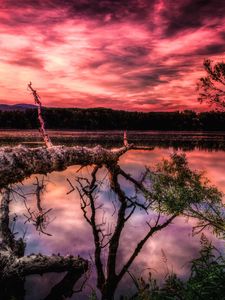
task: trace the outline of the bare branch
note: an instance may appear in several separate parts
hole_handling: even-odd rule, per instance
[[[130,257],[127,262],[123,267],[117,277],[118,277],[119,282],[120,281],[131,265],[139,253],[146,242],[154,233],[159,231],[166,227],[175,219],[177,215],[173,215],[163,223],[154,227],[152,227],[142,240],[138,243],[134,251]]]
[[[40,97],[37,92],[37,91],[33,89],[31,81],[28,85],[28,87],[31,91],[33,95],[35,103],[38,105],[38,118],[40,125],[40,131],[44,140],[46,147],[49,148],[53,146],[49,137],[45,129],[45,124],[42,115],[42,110],[41,112],[42,106],[41,102]]]
[[[102,243],[104,239],[104,235],[101,230],[99,224],[96,223],[96,212],[95,199],[93,195],[93,193],[97,186],[96,183],[96,176],[98,171],[100,167],[99,166],[95,166],[91,174],[92,180],[91,178],[91,182],[86,178],[77,178],[77,182],[79,183],[80,188],[81,189],[77,188],[80,195],[82,201],[81,208],[83,212],[85,218],[89,225],[91,226],[93,234],[95,246],[95,263],[97,271],[97,287],[101,289],[105,283],[105,275],[103,270],[103,266],[101,258],[102,244]],[[91,213],[91,215],[89,219],[87,215],[86,207],[90,205]],[[83,185],[82,180],[86,182],[85,186]],[[84,198],[87,197],[87,198],[89,202]],[[102,238],[100,238],[100,235],[102,235]]]
[[[32,194],[36,196],[37,211],[31,211],[31,210],[28,206],[26,198],[24,200],[24,204],[28,214],[28,217],[25,213],[24,215],[26,219],[25,223],[29,222],[33,222],[33,224],[38,232],[50,236],[52,235],[46,232],[46,230],[47,226],[53,221],[49,219],[48,213],[52,211],[52,208],[51,208],[47,210],[43,209],[41,203],[41,195],[46,186],[44,182],[44,175],[40,184],[38,177],[36,177],[36,183],[33,184],[36,186],[35,192],[30,194]]]

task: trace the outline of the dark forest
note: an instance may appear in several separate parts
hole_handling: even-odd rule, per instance
[[[168,112],[132,112],[102,108],[85,109],[73,108],[43,108],[43,116],[46,121],[46,127],[49,129],[58,129],[111,130],[186,130],[221,131],[225,130],[225,112],[213,111],[197,113],[191,110]],[[25,109],[27,110],[3,111],[0,110],[0,128],[9,129],[35,129],[39,127],[37,117],[37,109]]]

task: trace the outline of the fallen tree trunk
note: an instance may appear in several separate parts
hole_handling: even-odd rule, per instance
[[[49,148],[40,147],[36,148],[28,148],[20,146],[14,147],[4,147],[0,148],[0,188],[6,187],[9,184],[20,182],[33,174],[46,174],[51,172],[64,170],[68,167],[74,165],[80,165],[84,166],[93,164],[98,165],[105,165],[115,163],[121,155],[131,149],[153,149],[150,147],[146,148],[129,145],[118,149],[110,150],[104,148],[100,146],[96,146],[95,148],[90,148],[77,146],[73,147],[57,146],[53,146]]]

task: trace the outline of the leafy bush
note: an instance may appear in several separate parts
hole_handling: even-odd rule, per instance
[[[168,273],[162,287],[159,287],[155,279],[151,278],[153,274],[149,273],[149,277],[146,281],[142,278],[136,281],[136,285],[138,288],[137,294],[131,298],[126,299],[141,300],[176,300],[180,299],[185,300],[225,300],[225,258],[207,239],[204,234],[202,234],[201,241],[201,249],[198,258],[191,260],[191,273],[186,282],[181,281],[175,273]]]

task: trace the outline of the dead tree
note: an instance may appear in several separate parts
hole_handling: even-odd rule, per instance
[[[28,87],[32,93],[36,104],[38,105],[38,117],[40,124],[40,130],[44,140],[46,147],[28,148],[20,146],[14,147],[0,147],[0,187],[2,195],[0,213],[0,235],[1,239],[0,250],[0,288],[1,295],[4,300],[11,296],[7,294],[11,289],[9,288],[12,282],[15,287],[18,286],[17,297],[20,293],[22,300],[24,296],[24,280],[26,276],[33,274],[41,274],[49,272],[68,272],[62,281],[51,292],[48,299],[57,299],[58,295],[65,295],[72,292],[72,285],[88,270],[88,262],[82,258],[71,256],[66,257],[54,255],[50,256],[46,256],[39,254],[25,256],[24,253],[26,245],[23,239],[16,240],[14,233],[11,231],[10,226],[9,210],[11,190],[11,184],[17,183],[34,174],[46,174],[55,171],[61,171],[72,165],[78,165],[85,166],[93,164],[100,165],[108,165],[116,163],[121,155],[132,149],[139,149],[139,146],[130,145],[126,144],[121,148],[110,150],[105,149],[99,146],[91,149],[86,147],[75,147],[53,146],[49,137],[45,129],[45,124],[42,115],[42,106],[40,98],[36,90],[34,90],[30,82]],[[45,213],[41,206],[40,195],[41,187],[37,182],[37,199],[38,215],[34,214],[28,208],[29,214],[28,218],[36,224],[38,229],[42,232],[41,226],[45,220]],[[153,148],[144,148],[148,150]]]
[[[130,149],[135,149],[140,148],[133,145],[128,145],[118,149],[108,150],[98,146],[92,149],[85,147],[75,147],[53,146],[45,130],[45,126],[41,111],[41,102],[39,96],[30,83],[28,86],[33,94],[35,101],[38,105],[38,116],[41,128],[40,130],[42,134],[46,147],[28,148],[20,146],[14,147],[4,147],[0,148],[0,188],[2,192],[1,221],[0,233],[2,240],[0,247],[0,264],[1,268],[0,275],[0,281],[5,283],[5,287],[11,280],[18,282],[19,278],[23,281],[26,275],[50,272],[58,272],[69,271],[68,275],[63,282],[68,282],[68,278],[73,278],[77,280],[87,270],[88,262],[80,258],[78,259],[72,256],[67,257],[57,256],[48,257],[41,255],[24,256],[25,242],[19,238],[18,242],[9,227],[9,214],[10,192],[9,185],[20,182],[33,174],[46,174],[55,171],[61,171],[72,165],[77,165],[86,166],[92,164],[106,164],[118,161],[119,157]],[[28,219],[36,224],[38,230],[44,232],[42,227],[46,214],[40,206],[40,198],[41,186],[37,184],[37,199],[38,215],[35,214],[28,209]],[[55,296],[56,290],[61,290],[61,284],[52,292]],[[18,286],[23,286],[23,284],[18,284]],[[24,289],[20,294],[23,295]]]
[[[98,146],[91,148],[77,146],[73,147],[57,146],[53,146],[49,148],[40,147],[34,148],[27,148],[22,146],[12,147],[0,147],[0,188],[7,186],[8,184],[17,183],[34,174],[46,174],[55,171],[61,171],[72,165],[78,165],[85,166],[94,164],[99,165],[107,164],[118,161],[119,157],[131,149],[135,150],[137,149],[152,150],[152,147],[140,147],[130,144],[131,145],[111,150],[106,149],[100,146]]]
[[[208,189],[200,181],[201,177],[190,172],[185,161],[178,157],[168,170],[175,169],[174,174],[166,174],[163,169],[155,173],[147,172],[139,182],[130,175],[123,171],[118,164],[119,157],[131,149],[140,149],[140,147],[127,143],[125,135],[123,148],[108,150],[98,146],[92,149],[85,147],[75,147],[53,146],[46,132],[41,114],[41,104],[39,96],[29,83],[29,87],[32,92],[36,102],[39,106],[39,119],[41,126],[41,130],[46,146],[32,149],[21,147],[0,147],[0,187],[2,195],[0,213],[0,235],[1,239],[0,250],[0,286],[3,300],[12,299],[12,295],[7,294],[12,286],[20,288],[21,300],[24,295],[24,279],[27,275],[51,272],[68,272],[60,284],[54,287],[48,299],[60,299],[60,295],[64,297],[72,292],[70,279],[75,283],[88,269],[88,262],[82,258],[71,256],[60,256],[55,255],[49,256],[39,254],[24,256],[25,242],[21,239],[16,240],[14,233],[10,230],[9,223],[10,185],[21,181],[33,174],[46,174],[55,171],[61,171],[72,165],[86,166],[91,165],[96,165],[93,171],[91,180],[84,178],[78,178],[77,180],[84,216],[92,229],[95,245],[95,261],[97,272],[97,285],[102,294],[102,299],[112,300],[117,286],[141,250],[147,240],[158,231],[172,223],[176,216],[181,214],[189,216],[199,217],[201,211],[201,226],[208,225],[209,221],[214,221],[214,225],[219,224],[217,231],[224,227],[219,213],[213,220],[210,214],[216,209],[215,200],[220,208],[221,195],[213,188]],[[155,219],[148,223],[149,229],[146,234],[137,244],[131,256],[120,270],[116,273],[117,254],[122,233],[127,222],[137,208],[147,210],[151,208],[156,212]],[[97,171],[104,166],[109,171],[110,186],[117,198],[118,205],[117,218],[114,230],[108,232],[104,231],[105,220],[98,224],[96,211],[102,207],[96,206],[96,196],[98,183],[97,178]],[[137,194],[128,198],[119,181],[121,176],[134,185]],[[101,254],[104,247],[108,247],[107,271],[104,270]],[[196,192],[194,195],[199,202],[183,202],[182,197],[187,200],[186,194],[190,193],[190,197],[193,201],[193,187]],[[212,203],[212,208],[208,204],[207,219],[204,218],[204,199]],[[148,177],[155,184],[154,189],[150,189],[145,183]],[[145,201],[141,202],[138,196],[139,191],[144,195]],[[183,175],[179,178],[176,177],[180,169]],[[167,218],[161,217],[166,214]],[[191,191],[188,190],[191,185]],[[171,187],[175,189],[176,194]],[[185,188],[181,189],[184,184]]]
[[[1,299],[7,300],[8,299],[12,299],[13,295],[18,299],[24,299],[24,282],[26,276],[34,274],[42,274],[52,272],[68,272],[68,276],[72,276],[73,284],[74,285],[88,269],[88,261],[79,257],[54,255],[50,256],[39,254],[24,255],[26,244],[22,238],[16,240],[14,233],[10,230],[10,224],[9,207],[11,200],[11,192],[9,188],[6,188],[1,191],[0,222],[0,236],[1,240],[0,247],[0,293]],[[59,299],[63,299],[63,294],[67,292],[61,288],[62,293]]]
[[[125,138],[123,147],[111,150],[106,149],[100,146],[98,146],[91,148],[77,146],[73,147],[57,146],[53,146],[45,129],[45,124],[42,116],[41,109],[42,105],[37,91],[32,88],[32,83],[30,82],[28,86],[32,93],[35,101],[38,105],[38,116],[41,128],[42,137],[46,145],[46,147],[29,148],[21,146],[13,147],[0,147],[0,188],[6,187],[10,184],[17,183],[34,174],[46,174],[55,171],[61,171],[72,165],[78,165],[85,166],[94,164],[99,165],[109,164],[118,161],[120,156],[130,150],[152,150],[154,147],[149,147],[137,146],[132,144],[128,144],[126,136]]]

